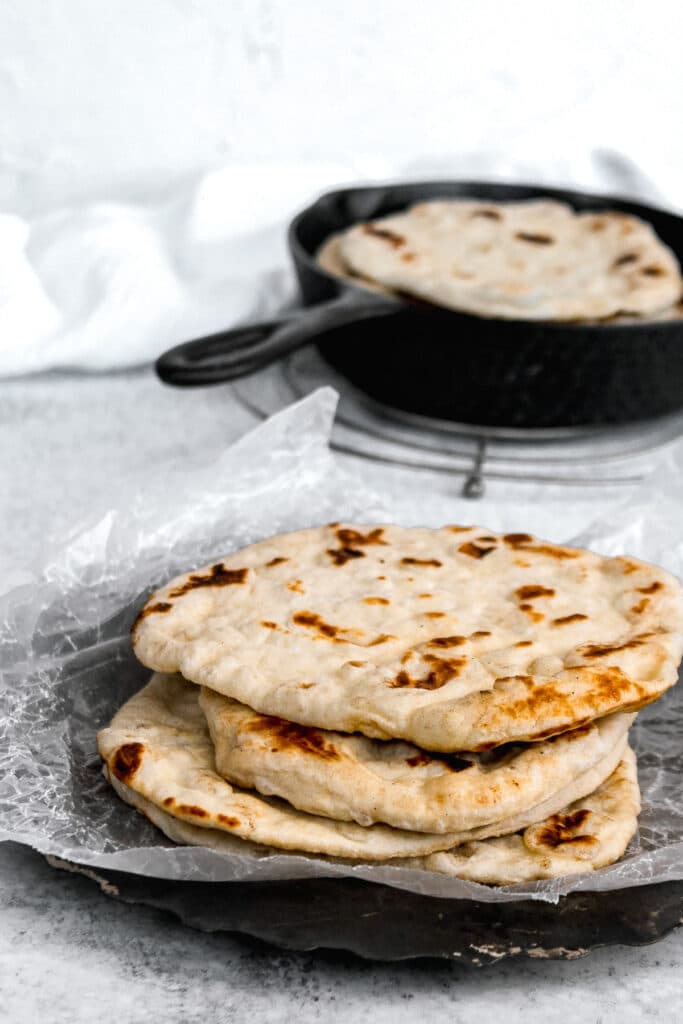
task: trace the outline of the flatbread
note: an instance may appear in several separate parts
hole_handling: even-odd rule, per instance
[[[359,274],[355,274],[344,262],[341,256],[340,249],[341,235],[336,234],[329,237],[317,252],[316,258],[320,266],[327,272],[339,278],[350,281],[354,284],[382,294],[390,295],[394,294],[391,290],[376,282]]]
[[[355,821],[365,826],[379,821],[399,828],[427,832],[460,832],[514,817],[554,798],[556,810],[594,790],[613,771],[621,757],[633,715],[618,713],[556,738],[533,744],[501,747],[491,754],[432,755],[401,741],[384,741],[302,726],[260,714],[235,701],[203,687],[200,698],[214,745],[217,772],[230,781],[263,794],[282,797],[300,810],[340,820]]]
[[[329,237],[318,250],[316,258],[321,267],[329,274],[363,288],[399,299],[411,298],[404,293],[396,291],[354,271],[345,263],[341,253],[341,240],[343,233],[338,233]],[[683,300],[680,293],[675,303],[653,313],[636,314],[620,313],[597,320],[587,320],[584,322],[596,325],[642,324],[651,322],[674,321],[683,321]]]
[[[437,853],[405,864],[485,884],[507,885],[595,871],[617,861],[623,854],[636,831],[640,802],[635,754],[628,746],[625,755],[614,773],[591,795],[573,803],[561,812],[525,829],[523,833],[464,844],[444,853]]]
[[[385,739],[402,738],[428,751],[452,752],[486,750],[504,743],[548,738],[618,710],[633,711],[653,701],[675,682],[683,645],[683,596],[679,583],[665,571],[632,559],[612,558],[544,542],[522,533],[499,535],[478,528],[446,527],[439,530],[385,526],[342,526],[335,524],[269,539],[168,583],[149,598],[132,629],[137,658],[156,671],[175,672],[264,713],[302,724]]]
[[[216,773],[212,745],[206,722],[198,703],[199,689],[178,676],[170,677],[155,675],[147,686],[129,700],[115,716],[110,726],[98,733],[98,748],[108,775],[120,795],[127,799],[128,790],[176,819],[201,828],[202,832],[214,830],[267,846],[372,861],[427,853],[450,846],[456,837],[403,831],[379,824],[369,828],[302,813],[277,798],[269,798],[233,787]]]
[[[517,835],[467,842],[449,851],[426,856],[392,861],[392,866],[440,872],[483,884],[504,885],[588,872],[615,862],[624,852],[636,830],[640,800],[634,755],[628,747],[624,757],[613,774],[594,794],[563,809]],[[238,838],[223,830],[211,827],[200,827],[188,820],[168,813],[112,775],[111,781],[118,795],[145,815],[172,841],[180,844],[202,846],[228,856],[267,856],[273,850]]]
[[[394,290],[410,294],[445,307],[486,316],[535,320],[570,320],[599,319],[620,314],[653,314],[677,302],[683,289],[677,258],[645,221],[620,212],[578,213],[566,204],[550,200],[499,203],[465,199],[422,202],[404,211],[348,229],[339,239],[338,252],[341,262],[355,274]]]

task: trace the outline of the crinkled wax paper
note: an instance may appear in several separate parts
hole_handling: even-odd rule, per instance
[[[264,851],[264,855],[225,856],[203,848],[175,846],[130,807],[119,800],[103,778],[96,749],[96,733],[150,674],[133,659],[128,629],[148,590],[174,575],[268,535],[337,519],[365,522],[401,519],[364,485],[339,468],[327,447],[337,394],[326,387],[267,421],[209,465],[199,465],[179,483],[163,473],[150,474],[133,499],[123,494],[120,505],[99,522],[77,531],[64,549],[56,553],[35,583],[17,588],[0,598],[0,839],[14,840],[77,863],[172,879],[228,881],[343,875],[384,883],[435,896],[507,901],[527,897],[552,901],[574,889],[606,890],[683,877],[683,810],[681,801],[683,689],[677,688],[642,713],[634,731],[644,798],[639,838],[618,865],[588,875],[498,889],[396,866],[353,865],[316,857]],[[617,510],[578,539],[606,553],[627,552],[657,562],[683,576],[683,532],[680,521],[683,452],[675,447],[652,479],[627,506]]]

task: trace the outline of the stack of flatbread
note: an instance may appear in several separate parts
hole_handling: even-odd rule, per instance
[[[479,316],[531,320],[632,322],[683,318],[683,281],[676,255],[659,239],[651,225],[636,217],[619,212],[578,213],[566,204],[548,199],[501,203],[469,199],[424,201],[396,214],[359,224],[328,239],[318,253],[318,262],[328,272],[374,290],[416,299]]]
[[[137,657],[155,673],[148,685],[122,708],[98,737],[106,773],[117,793],[176,841],[228,852],[287,850],[367,862],[389,861],[489,884],[506,884],[590,871],[618,860],[636,831],[640,802],[635,758],[627,739],[635,714],[674,684],[683,648],[683,592],[674,577],[652,565],[547,543],[523,533],[500,535],[470,526],[432,529],[336,524],[271,538],[172,581],[149,598],[132,628]]]

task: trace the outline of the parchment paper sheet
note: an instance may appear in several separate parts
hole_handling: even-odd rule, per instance
[[[677,687],[641,714],[632,735],[638,755],[644,804],[639,837],[619,864],[592,874],[498,889],[398,867],[347,864],[310,856],[274,853],[226,857],[203,848],[175,846],[116,796],[102,777],[94,736],[119,707],[150,675],[130,653],[129,625],[149,590],[175,575],[265,536],[335,520],[363,522],[401,521],[401,514],[338,466],[328,446],[337,393],[326,387],[267,421],[226,451],[217,463],[201,464],[183,479],[182,487],[158,470],[98,522],[77,529],[63,550],[54,551],[35,583],[17,588],[0,597],[0,836],[79,863],[171,879],[229,881],[348,875],[436,896],[494,901],[528,898],[556,901],[561,894],[576,890],[605,890],[683,878],[683,688]],[[680,513],[683,490],[683,448],[671,448],[652,477],[628,503],[597,522],[579,538],[550,538],[577,542],[609,554],[628,553],[660,564],[683,576],[683,524]]]

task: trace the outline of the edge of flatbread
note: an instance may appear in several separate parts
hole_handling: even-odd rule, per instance
[[[621,858],[637,830],[637,820],[641,805],[635,753],[628,746],[624,757],[612,775],[593,793],[543,821],[528,827],[522,833],[464,844],[448,852],[438,853],[405,864],[485,884],[508,885],[596,871],[614,863]]]

